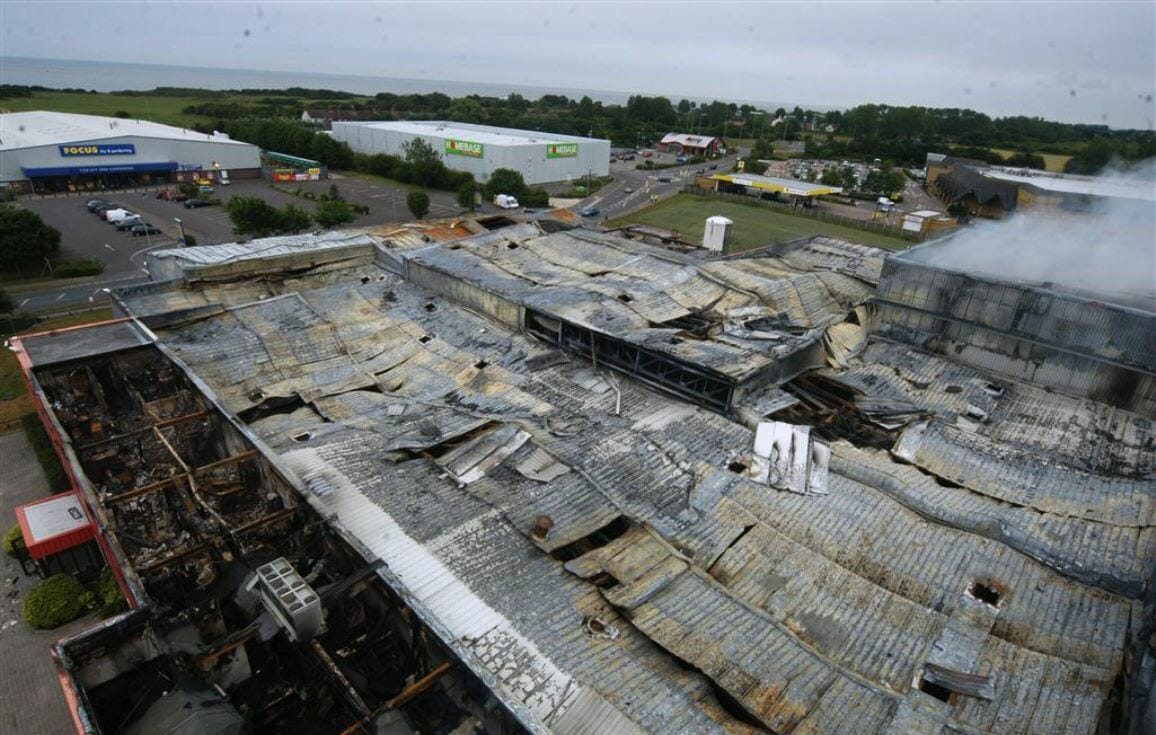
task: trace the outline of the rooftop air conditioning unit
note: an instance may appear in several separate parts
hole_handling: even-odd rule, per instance
[[[320,598],[285,558],[279,558],[258,568],[253,580],[247,588],[258,593],[266,610],[277,620],[293,640],[308,641],[320,633],[324,625],[324,615]]]

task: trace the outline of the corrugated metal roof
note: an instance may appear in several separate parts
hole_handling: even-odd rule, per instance
[[[388,568],[385,572],[494,692],[528,720],[557,731],[750,732],[750,715],[773,729],[800,732],[1026,732],[1040,722],[1053,732],[1093,733],[1122,663],[1136,597],[1156,563],[1156,533],[1146,509],[1154,495],[1149,427],[1134,415],[1007,381],[903,345],[870,343],[848,370],[821,372],[849,395],[914,407],[933,414],[906,466],[886,452],[833,443],[825,495],[784,492],[746,477],[755,439],[752,427],[613,375],[579,354],[569,355],[391,273],[352,267],[269,286],[275,297],[229,305],[229,288],[248,295],[245,283],[205,287],[229,307],[157,329],[159,335],[236,413],[270,396],[299,395],[306,406],[253,421],[252,429],[292,464],[304,486]],[[599,235],[504,237],[499,230],[478,240],[405,252],[403,265],[434,268],[512,299],[655,346],[673,331],[643,324],[654,315],[716,310],[733,318],[816,324],[857,301],[879,274],[871,255],[832,241],[754,258],[702,262]],[[670,344],[666,353],[737,374],[774,349],[750,347],[728,328],[710,338]],[[936,701],[911,681],[930,662],[948,677],[979,676],[984,697],[964,695],[953,706]],[[739,395],[738,414],[750,422],[803,404],[777,387]],[[1004,590],[984,629],[973,626],[966,590],[979,581]],[[617,638],[591,635],[590,617],[620,632]],[[159,291],[127,297],[157,310]],[[187,287],[169,284],[174,304],[185,304]],[[545,533],[534,534],[539,515],[551,519]],[[712,695],[715,686],[746,713]],[[474,458],[449,473],[443,464]],[[957,656],[932,656],[937,645]]]

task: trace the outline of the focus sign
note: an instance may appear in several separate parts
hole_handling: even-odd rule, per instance
[[[556,143],[547,145],[547,158],[551,159],[576,157],[578,154],[578,143]]]
[[[445,153],[448,154],[480,158],[484,156],[484,145],[480,143],[451,139],[445,139]]]
[[[82,145],[63,145],[59,146],[60,155],[65,157],[82,156],[127,155],[135,155],[135,145],[131,144],[86,144]]]

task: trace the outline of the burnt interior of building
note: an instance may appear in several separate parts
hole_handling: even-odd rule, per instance
[[[140,606],[115,625],[116,637],[103,628],[73,640],[63,649],[73,676],[96,718],[96,730],[104,735],[148,732],[173,696],[202,696],[254,733],[369,733],[384,719],[402,732],[447,733],[470,721],[493,733],[518,731],[489,695],[387,587],[375,571],[306,504],[300,502],[284,478],[158,349],[148,347],[45,368],[36,375],[92,486],[110,544],[123,556],[128,584],[138,587]],[[306,622],[272,613],[255,580],[261,570],[279,564],[290,571],[293,587],[312,608],[325,611]]]

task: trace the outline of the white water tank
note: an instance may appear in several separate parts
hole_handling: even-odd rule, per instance
[[[734,222],[722,216],[713,216],[706,219],[705,230],[703,240],[703,248],[718,252],[725,252],[728,244],[730,229]]]

